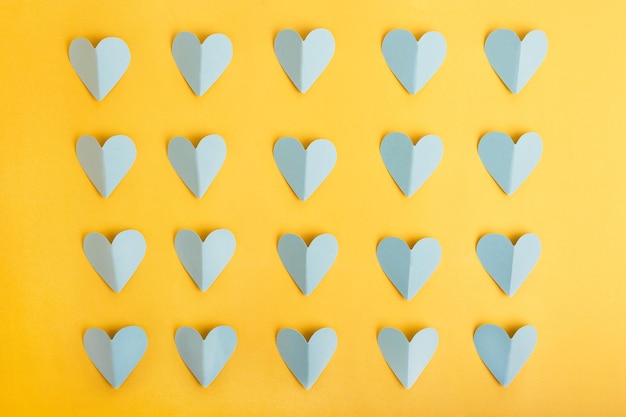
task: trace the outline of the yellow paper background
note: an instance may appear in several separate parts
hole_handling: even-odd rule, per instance
[[[596,2],[483,0],[407,1],[282,1],[82,1],[3,1],[0,7],[0,127],[0,185],[2,192],[0,383],[0,411],[11,416],[494,416],[623,416],[626,362],[624,251],[626,244],[626,143],[623,126],[626,103],[626,55],[623,51],[625,4],[619,1]],[[380,51],[384,34],[399,27],[419,35],[434,29],[445,35],[449,52],[440,70],[418,95],[410,96],[390,73]],[[538,27],[550,38],[547,59],[526,88],[516,97],[505,88],[488,64],[482,45],[489,31],[503,26],[522,34]],[[476,151],[479,137],[495,129],[515,136],[536,130],[544,140],[544,154],[534,173],[512,197],[505,196],[483,168]],[[389,235],[412,241],[429,236],[439,239],[443,249],[442,264],[412,302],[404,301],[383,274],[374,255],[377,242]],[[504,295],[484,271],[475,254],[477,238],[492,231],[516,238],[527,231],[539,234],[544,250],[535,270],[513,299]],[[438,170],[411,199],[404,197],[387,174],[378,150],[382,136],[391,131],[403,131],[415,139],[430,132],[443,138],[445,153]],[[307,143],[322,136],[335,143],[339,158],[333,173],[305,204],[287,188],[272,158],[272,146],[280,136],[294,136]],[[175,67],[170,48],[174,35],[181,31],[228,34],[235,48],[231,65],[203,98],[194,96]],[[319,26],[332,31],[338,47],[328,68],[305,96],[299,93],[284,74],[273,53],[273,39],[279,30],[290,27],[304,34]],[[100,104],[94,100],[73,72],[66,52],[72,39],[85,36],[94,43],[108,36],[118,36],[128,43],[133,58],[125,76]],[[131,323],[145,328],[150,342],[144,358],[118,391],[110,387],[90,362],[82,347],[82,333],[91,326],[112,332]],[[146,258],[121,294],[110,292],[82,254],[82,238],[94,230],[110,237],[129,227],[142,231],[148,243]],[[510,387],[502,388],[482,364],[471,341],[475,328],[488,322],[513,330],[528,323],[538,328],[537,349]],[[237,251],[225,271],[205,294],[197,289],[178,261],[173,245],[174,234],[185,227],[204,233],[226,227],[236,235]],[[275,248],[283,232],[311,236],[332,232],[339,241],[339,259],[310,298],[302,295],[284,271]],[[107,200],[101,198],[82,172],[75,155],[75,140],[84,133],[102,140],[123,133],[134,139],[139,155],[129,174]],[[204,333],[221,323],[235,327],[240,341],[228,365],[209,388],[203,389],[184,366],[174,344],[175,329],[190,325]],[[170,137],[182,135],[196,143],[211,132],[224,136],[228,149],[226,163],[203,199],[195,199],[170,167],[165,150]],[[313,389],[304,391],[284,365],[273,342],[279,328],[294,327],[308,335],[326,325],[337,331],[339,348]],[[375,335],[388,325],[411,335],[423,327],[437,328],[440,346],[412,390],[402,388],[379,353]]]

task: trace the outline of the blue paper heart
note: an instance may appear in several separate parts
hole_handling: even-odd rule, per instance
[[[172,53],[179,70],[192,90],[197,96],[201,96],[210,88],[226,69],[231,61],[233,53],[232,43],[226,35],[220,34],[214,34],[206,38],[201,45],[195,34],[188,32],[182,32],[176,35],[172,45]]]
[[[121,291],[139,266],[145,254],[146,248],[146,242],[142,234],[135,230],[125,230],[117,235],[110,244],[106,237],[99,233],[94,232],[90,233],[84,238],[83,245],[84,252],[91,265],[112,290],[117,293]]]
[[[281,260],[287,271],[303,293],[308,296],[318,285],[324,277],[334,262],[338,252],[338,244],[336,238],[330,234],[323,234],[315,237],[308,247],[302,238],[293,234],[285,234],[279,239],[278,248],[278,252]]]
[[[306,389],[310,389],[317,380],[325,368],[335,352],[337,344],[337,336],[333,329],[329,328],[323,328],[318,330],[313,334],[308,342],[297,330],[286,328],[279,331],[276,341],[277,347],[283,360],[292,373],[296,378]]]
[[[432,357],[438,345],[439,338],[436,330],[432,328],[425,328],[415,334],[410,342],[401,331],[393,328],[383,328],[378,335],[378,345],[387,363],[403,386],[407,389],[411,388],[426,366]]]
[[[506,387],[512,382],[531,355],[536,345],[538,336],[536,330],[533,326],[527,325],[517,330],[513,338],[509,338],[507,332],[498,326],[489,324],[480,326],[475,332],[474,337],[474,343],[477,351],[481,359],[500,384]]]
[[[116,135],[107,139],[102,147],[96,139],[90,136],[81,136],[77,142],[76,147],[77,156],[80,164],[89,179],[103,197],[107,198],[114,190],[125,176],[132,166],[136,157],[136,149],[134,143],[129,137],[122,135]]]
[[[543,147],[541,138],[538,134],[531,132],[523,134],[515,144],[507,134],[500,132],[489,132],[481,138],[478,147],[478,153],[483,164],[492,177],[506,194],[511,195],[517,190],[535,168],[541,156]]]
[[[168,149],[168,158],[171,164],[181,179],[193,194],[198,198],[202,198],[220,170],[226,158],[226,145],[222,137],[214,134],[204,137],[195,148],[185,137],[175,137],[169,142]]]
[[[197,234],[191,230],[182,230],[177,233],[175,239],[175,246],[177,254],[185,269],[192,278],[196,284],[202,291],[206,291],[213,283],[229,262],[233,255],[236,247],[236,241],[234,236],[229,230],[223,229],[219,229],[210,233],[203,242]]]
[[[442,64],[446,54],[446,40],[439,32],[426,32],[418,42],[411,32],[404,30],[393,30],[386,35],[383,41],[382,50],[387,64],[393,73],[407,91],[412,94],[417,93],[432,77]]]
[[[380,147],[380,152],[385,165],[390,174],[398,186],[407,197],[411,197],[423,184],[432,174],[439,164],[443,155],[443,144],[441,139],[434,135],[428,135],[423,137],[414,145],[409,137],[402,133],[394,132],[386,135],[383,140]]]
[[[494,70],[510,91],[516,94],[523,89],[542,63],[547,53],[548,47],[547,37],[543,31],[535,30],[528,33],[521,42],[516,33],[508,29],[498,29],[490,33],[485,43],[485,51],[490,64]]]
[[[71,42],[69,50],[69,58],[72,66],[81,80],[96,100],[100,101],[106,96],[122,77],[129,65],[130,61],[130,52],[128,47],[125,42],[121,39],[113,37],[109,37],[101,40],[94,49],[90,41],[84,38],[76,38]]]
[[[235,330],[228,326],[218,326],[211,330],[204,340],[201,336],[195,329],[188,327],[182,327],[177,330],[175,337],[175,341],[179,354],[188,368],[199,382],[204,388],[208,387],[220,373],[230,358],[237,344],[237,336]]]
[[[274,50],[280,64],[285,72],[300,92],[305,93],[319,77],[329,63],[334,53],[335,47],[335,42],[333,36],[328,30],[319,28],[309,32],[304,42],[298,32],[289,29],[280,31],[276,37],[274,43]]]
[[[382,239],[377,248],[377,255],[379,263],[384,272],[399,292],[408,300],[412,299],[434,272],[440,261],[442,252],[441,247],[437,240],[432,238],[425,238],[420,240],[410,249],[404,241],[398,238],[392,237]]]
[[[334,167],[337,157],[336,150],[332,142],[325,139],[319,139],[312,142],[306,150],[298,140],[290,137],[283,137],[275,144],[273,153],[275,161],[281,173],[291,188],[301,201],[306,201],[328,176]]]
[[[487,234],[480,239],[477,246],[477,254],[484,268],[503,291],[509,296],[513,296],[524,282],[538,261],[541,251],[541,244],[538,236],[534,234],[526,234],[519,238],[514,246],[506,236],[498,234]]]
[[[128,326],[119,330],[111,340],[106,332],[97,328],[91,328],[86,331],[83,338],[83,343],[85,350],[93,364],[108,382],[116,389],[125,381],[141,359],[147,347],[148,340],[144,330],[136,326]]]

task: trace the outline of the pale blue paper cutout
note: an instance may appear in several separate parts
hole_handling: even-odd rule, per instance
[[[87,354],[94,365],[111,386],[116,389],[121,386],[135,368],[143,356],[147,347],[148,341],[147,335],[143,329],[137,326],[127,326],[119,330],[111,340],[106,332],[97,328],[91,328],[86,331],[83,337],[83,344]]]
[[[336,238],[331,234],[323,234],[314,238],[308,247],[302,238],[294,234],[285,234],[279,239],[278,248],[278,252],[281,260],[287,271],[304,295],[308,296],[316,288],[332,266],[338,254],[338,244]]]
[[[410,94],[415,94],[428,82],[441,66],[446,55],[447,48],[445,39],[441,33],[433,31],[425,33],[418,42],[413,34],[406,30],[395,29],[389,32],[385,37],[382,44],[382,52],[388,66],[397,79]]]
[[[520,371],[530,357],[536,345],[538,337],[537,330],[529,324],[518,329],[512,339],[510,338],[505,330],[495,325],[487,324],[479,327],[474,334],[474,343],[480,358],[500,384],[506,387],[510,384]]]
[[[195,148],[185,137],[175,137],[169,142],[168,149],[168,158],[175,171],[191,192],[198,198],[202,198],[220,170],[226,158],[226,144],[222,137],[216,134],[212,134],[202,139]]]
[[[132,139],[123,135],[117,135],[110,137],[101,147],[97,140],[91,136],[84,135],[79,138],[76,145],[76,149],[77,157],[81,166],[89,179],[101,195],[106,198],[110,195],[119,184],[131,168],[136,158],[136,149]]]
[[[212,329],[203,340],[201,336],[196,330],[190,327],[182,327],[177,330],[175,337],[175,342],[180,356],[187,367],[202,386],[206,388],[211,384],[223,369],[234,351],[238,341],[237,335],[233,328],[226,326],[219,326]]]
[[[410,389],[428,364],[437,349],[439,339],[438,332],[433,328],[426,328],[421,330],[415,334],[410,342],[401,331],[394,328],[384,328],[379,332],[378,339],[378,344],[382,354],[391,369],[398,379],[406,389]]]
[[[478,153],[483,164],[494,180],[507,195],[512,195],[522,184],[532,172],[538,163],[542,154],[543,147],[541,138],[537,133],[529,132],[522,135],[515,144],[507,134],[500,132],[489,132],[482,137],[478,146]]]
[[[230,261],[234,253],[236,246],[236,241],[234,235],[228,229],[219,229],[212,232],[202,241],[198,235],[192,230],[182,230],[177,233],[175,239],[175,248],[178,256],[185,269],[199,288],[205,292],[213,283]]]
[[[279,32],[274,41],[274,50],[278,60],[283,69],[298,90],[302,93],[306,93],[312,85],[326,68],[333,56],[335,49],[335,43],[332,33],[326,29],[319,28],[312,31],[306,36],[304,41],[297,31],[286,29]]]
[[[525,281],[538,261],[541,253],[541,243],[539,237],[535,234],[528,233],[518,239],[514,246],[505,235],[495,234],[489,234],[482,236],[477,245],[477,254],[483,266],[488,273],[503,291],[510,297],[514,295]]]
[[[541,65],[547,53],[548,47],[548,40],[546,34],[540,30],[534,30],[528,33],[521,42],[515,31],[507,29],[497,29],[489,34],[485,43],[485,51],[490,64],[499,77],[511,92],[517,94],[523,89]]]
[[[84,239],[83,244],[83,250],[88,260],[92,266],[100,276],[114,292],[118,293],[123,289],[138,267],[143,259],[146,249],[146,242],[143,236],[140,232],[131,229],[120,232],[110,243],[104,235],[96,232],[89,233]]]
[[[94,49],[90,41],[84,38],[76,38],[71,42],[69,50],[69,58],[72,66],[80,79],[96,100],[101,101],[112,89],[118,82],[124,74],[130,63],[130,52],[126,43],[121,39],[113,37],[108,37],[101,40]]]
[[[334,167],[337,157],[335,146],[328,139],[318,139],[314,141],[305,149],[298,140],[290,137],[283,137],[276,142],[273,152],[275,161],[281,173],[291,188],[300,200],[306,201],[328,176]]]
[[[432,174],[438,166],[443,156],[443,143],[440,138],[435,135],[427,135],[423,137],[414,145],[408,136],[399,132],[393,132],[386,135],[383,140],[380,147],[380,152],[384,163],[388,171],[400,189],[407,197],[411,197],[424,183]]]
[[[335,331],[330,328],[322,328],[316,331],[307,342],[305,338],[296,330],[290,328],[286,328],[279,331],[276,341],[277,347],[283,360],[291,372],[306,390],[310,389],[317,380],[325,368],[335,352],[338,340]]]
[[[201,44],[198,38],[195,34],[188,32],[181,32],[176,35],[172,45],[172,53],[179,70],[194,93],[198,96],[202,96],[217,80],[222,74],[231,62],[233,51],[232,43],[226,35],[222,34],[214,34],[207,37]]]
[[[406,243],[401,239],[394,237],[389,237],[382,240],[377,247],[377,256],[379,263],[385,274],[405,299],[411,300],[427,281],[438,267],[442,253],[441,247],[438,241],[433,238],[426,238],[419,240],[410,250]]]

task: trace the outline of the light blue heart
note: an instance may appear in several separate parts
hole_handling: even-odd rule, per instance
[[[273,153],[275,161],[281,173],[291,188],[301,201],[306,201],[328,176],[334,167],[337,157],[336,150],[332,142],[325,139],[319,139],[312,142],[306,150],[298,140],[290,137],[283,137],[275,144]]]
[[[442,253],[441,247],[438,241],[433,238],[426,238],[419,240],[410,250],[408,245],[401,239],[394,237],[389,237],[382,240],[377,247],[377,257],[380,265],[386,275],[396,288],[407,300],[411,300],[431,276],[439,264]]]
[[[182,32],[176,35],[172,45],[172,53],[179,70],[194,93],[198,96],[202,96],[215,82],[222,74],[231,62],[233,51],[231,40],[226,35],[220,34],[214,34],[206,38],[202,45],[195,34],[188,32]]]
[[[175,137],[169,142],[168,149],[168,158],[171,164],[181,179],[193,194],[198,198],[202,198],[220,170],[226,158],[226,144],[221,136],[213,134],[205,137],[199,143],[197,147],[193,146],[190,141],[183,137]]]
[[[479,327],[474,334],[474,342],[477,352],[484,363],[500,384],[506,387],[510,384],[520,371],[530,357],[535,348],[538,337],[537,331],[533,326],[529,325],[524,326],[517,330],[513,338],[510,338],[505,330],[495,325],[487,324]]]
[[[432,174],[439,164],[443,156],[443,143],[440,138],[434,135],[428,135],[423,137],[414,145],[409,137],[403,133],[393,132],[386,135],[383,140],[380,147],[380,152],[385,165],[390,174],[398,186],[407,197],[411,197],[424,183]]]
[[[507,195],[512,195],[521,185],[535,168],[541,158],[543,147],[541,137],[534,132],[524,133],[515,144],[507,134],[500,132],[489,132],[481,138],[478,148],[478,153],[483,164],[492,177]]]
[[[132,166],[136,158],[136,149],[134,143],[129,137],[122,135],[115,135],[106,140],[102,148],[97,140],[91,136],[81,136],[77,142],[76,147],[77,156],[80,164],[89,179],[103,197],[107,198],[120,183]]]
[[[286,328],[279,331],[276,341],[277,347],[283,360],[292,373],[296,378],[306,389],[310,389],[317,380],[325,368],[335,352],[338,340],[335,331],[330,328],[323,328],[318,330],[313,334],[308,342],[305,339],[297,330]]]
[[[86,331],[83,338],[83,344],[86,352],[92,362],[98,370],[109,383],[112,386],[117,389],[124,382],[140,361],[147,347],[148,340],[146,334],[142,328],[135,326],[128,326],[119,330],[111,340],[106,332],[97,328],[91,328]]]
[[[336,238],[330,234],[323,234],[315,237],[308,247],[302,238],[293,234],[285,234],[279,239],[278,248],[278,252],[281,260],[286,269],[303,294],[308,296],[319,284],[333,264],[338,253],[338,244]]]
[[[205,388],[212,383],[222,370],[230,358],[235,349],[238,339],[235,330],[228,326],[218,326],[211,330],[204,339],[201,336],[195,329],[188,327],[182,327],[177,330],[175,337],[175,341],[179,354],[186,365],[201,385]]]
[[[312,85],[319,77],[329,63],[333,56],[335,49],[335,42],[332,34],[326,29],[319,28],[310,32],[303,42],[298,32],[288,29],[280,31],[276,37],[274,43],[274,51],[281,66],[293,83],[301,93],[306,93]]]
[[[541,243],[539,237],[534,234],[526,234],[519,238],[514,246],[505,235],[495,234],[487,234],[480,239],[477,246],[477,254],[484,268],[503,291],[509,296],[513,296],[521,286],[529,275],[537,263],[541,253]]]
[[[109,37],[101,40],[94,49],[90,41],[84,38],[76,38],[70,43],[69,54],[70,61],[75,71],[81,80],[96,100],[101,101],[119,81],[129,66],[130,60],[130,52],[128,47],[125,42],[121,39],[113,37]]]
[[[125,230],[117,235],[110,244],[109,240],[103,235],[96,232],[89,233],[84,239],[83,244],[83,249],[86,256],[91,265],[112,290],[117,293],[121,291],[135,272],[144,257],[146,249],[146,242],[142,234],[135,230]]]
[[[232,258],[236,247],[236,241],[234,235],[229,230],[223,229],[219,229],[210,233],[203,242],[197,234],[191,230],[182,230],[177,233],[175,239],[175,246],[177,254],[185,269],[200,289],[204,292],[210,287]]]
[[[418,42],[411,32],[397,29],[388,33],[383,40],[382,51],[387,64],[393,73],[407,91],[412,94],[417,93],[432,77],[440,67],[446,55],[446,40],[440,32],[426,32]]]
[[[546,34],[539,30],[534,30],[528,33],[521,42],[515,31],[507,29],[498,29],[490,33],[485,43],[485,51],[491,66],[510,91],[516,94],[523,89],[543,62],[548,50],[548,42]]]
[[[402,332],[394,328],[383,328],[378,335],[378,345],[387,363],[398,379],[406,389],[410,389],[413,385],[431,359],[438,345],[439,338],[436,330],[432,328],[425,328],[415,334],[410,343]]]

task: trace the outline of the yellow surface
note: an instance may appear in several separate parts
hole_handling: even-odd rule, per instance
[[[625,416],[626,335],[621,324],[626,314],[624,249],[626,245],[626,144],[623,123],[626,106],[626,57],[623,46],[626,5],[619,1],[393,1],[260,1],[4,1],[0,6],[1,149],[0,180],[2,196],[0,383],[0,411],[6,416],[434,416]],[[408,95],[386,66],[380,50],[384,34],[399,27],[419,35],[434,29],[445,35],[449,52],[440,70],[418,95]],[[518,97],[509,92],[490,68],[482,48],[487,33],[503,26],[523,34],[538,27],[547,33],[550,49],[542,67]],[[506,196],[483,169],[476,150],[480,136],[495,129],[517,136],[534,130],[544,138],[544,154],[535,171],[513,197]],[[431,235],[441,242],[444,257],[435,274],[411,302],[404,301],[383,274],[374,255],[379,239],[393,235],[412,241]],[[489,231],[516,237],[529,231],[539,234],[544,250],[536,268],[519,292],[510,300],[485,273],[474,252],[478,238]],[[386,171],[378,151],[382,136],[391,131],[403,131],[415,139],[430,132],[441,136],[446,150],[438,170],[410,200],[403,196]],[[298,200],[284,182],[272,159],[272,146],[280,136],[294,136],[308,143],[322,136],[335,142],[339,161],[329,178],[305,204]],[[174,35],[181,31],[228,34],[235,48],[232,64],[203,98],[194,96],[176,68],[170,50]],[[317,26],[330,29],[338,47],[328,68],[305,96],[296,91],[278,64],[271,45],[279,29],[294,28],[304,35]],[[94,100],[73,72],[66,52],[72,39],[85,36],[94,43],[108,36],[122,37],[130,47],[133,60],[121,81],[100,104]],[[90,362],[82,347],[82,333],[91,326],[112,331],[131,324],[142,326],[150,339],[145,357],[118,391],[110,387]],[[532,323],[540,333],[536,350],[511,387],[501,388],[479,359],[471,339],[476,327],[488,322],[513,330]],[[95,230],[110,237],[127,228],[139,229],[147,239],[147,256],[123,292],[115,295],[95,273],[82,253],[82,238]],[[174,234],[184,227],[203,233],[226,227],[235,233],[238,247],[230,264],[206,294],[197,289],[180,264],[173,247]],[[290,232],[310,237],[327,232],[337,235],[340,256],[326,278],[309,298],[302,295],[285,272],[275,251],[279,235]],[[101,141],[120,132],[135,140],[139,156],[127,177],[108,199],[102,199],[81,170],[74,149],[78,136],[89,133]],[[205,332],[221,323],[235,327],[240,342],[222,374],[204,390],[181,362],[174,343],[174,330],[187,324]],[[203,200],[195,199],[172,170],[166,156],[167,141],[178,134],[196,142],[210,132],[224,136],[229,151],[225,164]],[[304,391],[282,362],[274,344],[277,330],[292,326],[308,334],[325,325],[335,329],[340,340],[336,353],[313,389]],[[410,335],[424,327],[435,327],[440,333],[440,347],[412,390],[404,390],[384,361],[375,341],[378,330],[390,325]]]

